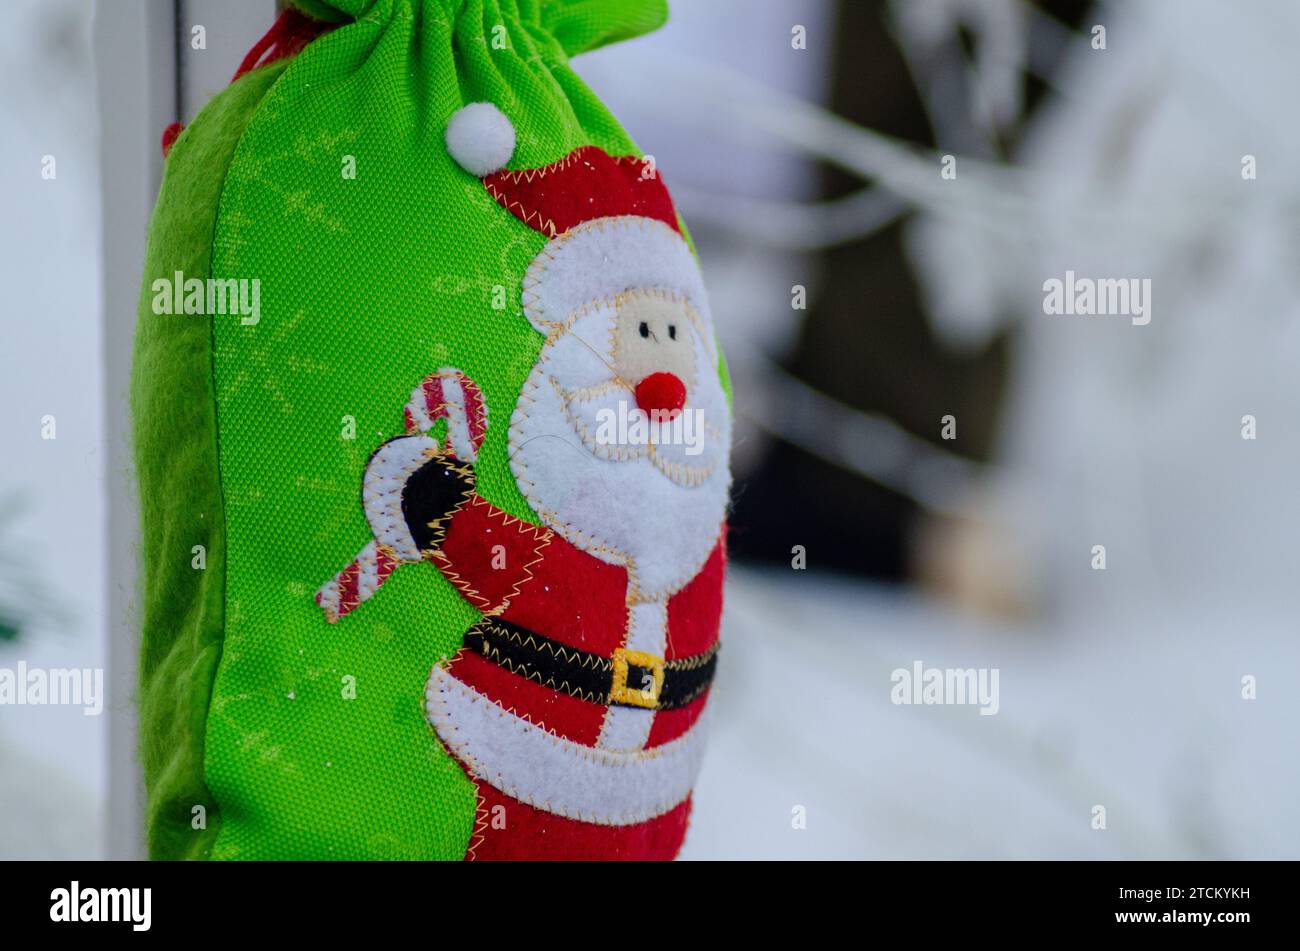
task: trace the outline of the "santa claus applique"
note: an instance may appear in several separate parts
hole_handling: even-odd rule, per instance
[[[514,518],[477,495],[474,465],[489,423],[480,388],[457,369],[441,369],[416,385],[404,412],[406,435],[380,445],[366,466],[361,497],[375,539],[315,596],[330,622],[344,618],[375,593],[392,572],[406,563],[430,561],[482,615],[450,662],[434,666],[426,688],[426,712],[435,733],[477,786],[479,815],[467,858],[672,858],[682,845],[704,741],[702,717],[716,667],[724,569],[730,421],[701,274],[663,182],[637,157],[615,157],[589,145],[544,168],[502,172],[514,149],[514,130],[495,106],[474,103],[455,115],[446,133],[449,152],[505,210],[550,239],[524,274],[523,313],[545,342],[509,420],[509,468],[541,526]],[[629,415],[639,427],[604,425]],[[505,806],[505,824],[484,820]],[[637,431],[643,438],[609,438]]]

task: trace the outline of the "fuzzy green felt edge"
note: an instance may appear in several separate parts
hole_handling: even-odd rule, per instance
[[[226,530],[220,480],[212,360],[211,316],[154,313],[152,284],[180,272],[186,277],[209,278],[217,212],[226,174],[241,136],[260,103],[288,64],[282,62],[251,72],[214,98],[172,146],[150,227],[137,318],[131,391],[135,467],[140,499],[142,591],[139,683],[140,753],[146,788],[146,836],[151,859],[203,859],[209,856],[220,826],[219,809],[204,780],[205,723],[222,645],[224,623]],[[204,566],[199,569],[197,546],[202,546]]]

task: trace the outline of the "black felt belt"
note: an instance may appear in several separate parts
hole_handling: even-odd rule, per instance
[[[510,671],[544,685],[592,702],[661,710],[686,706],[706,690],[715,675],[718,644],[700,654],[672,660],[619,648],[611,658],[576,649],[498,618],[484,618],[465,633],[465,647]]]

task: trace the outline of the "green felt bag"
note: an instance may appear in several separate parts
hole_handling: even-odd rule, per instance
[[[491,508],[541,532],[546,528],[511,469],[508,422],[549,338],[526,318],[519,291],[531,264],[555,236],[530,225],[468,170],[483,156],[451,157],[448,124],[468,103],[491,103],[509,119],[508,170],[546,168],[589,146],[616,158],[642,155],[621,127],[567,64],[572,55],[655,29],[667,17],[664,0],[293,0],[304,14],[331,25],[293,55],[248,71],[211,102],[172,144],[149,236],[137,330],[132,397],[142,516],[143,605],[140,705],[149,851],[155,858],[462,858],[472,848],[485,806],[473,775],[430,727],[425,700],[431,668],[461,651],[467,630],[492,613],[431,565],[399,568],[354,616],[323,615],[320,591],[377,533],[361,498],[362,477],[378,447],[404,434],[402,408],[434,370],[453,366],[478,387],[487,424],[473,462],[476,492]],[[488,128],[486,162],[499,149]],[[708,370],[726,388],[717,356]],[[448,421],[432,435],[448,445]]]

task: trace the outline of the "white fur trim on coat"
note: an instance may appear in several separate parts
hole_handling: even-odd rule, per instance
[[[509,712],[453,676],[445,667],[435,666],[426,689],[426,714],[445,746],[475,776],[521,802],[571,819],[607,825],[628,825],[647,821],[673,809],[689,796],[699,772],[706,733],[701,721],[678,739],[646,751],[616,752],[585,746],[566,739]]]

